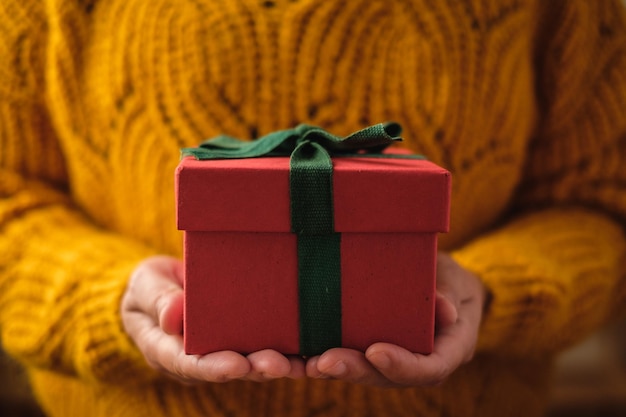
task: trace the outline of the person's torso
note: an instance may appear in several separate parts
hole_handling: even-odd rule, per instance
[[[535,122],[535,104],[532,59],[533,3],[496,9],[472,7],[473,2],[436,2],[412,0],[302,1],[174,1],[116,0],[99,3],[78,21],[67,42],[51,46],[52,62],[58,62],[48,85],[49,97],[69,97],[50,108],[66,155],[74,198],[98,223],[177,255],[181,251],[181,240],[175,224],[174,173],[181,147],[194,146],[206,138],[223,133],[242,138],[252,138],[304,122],[320,126],[336,134],[346,134],[372,124],[392,120],[402,123],[406,146],[453,172],[452,231],[441,239],[443,249],[460,244],[494,222],[506,209],[520,177],[528,141]],[[73,59],[65,59],[70,47],[78,51]]]

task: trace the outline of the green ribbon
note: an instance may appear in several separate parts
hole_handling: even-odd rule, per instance
[[[399,124],[391,122],[365,128],[343,138],[335,136],[318,127],[302,124],[293,129],[279,131],[269,134],[254,141],[242,141],[232,137],[223,135],[204,142],[198,148],[186,148],[181,150],[182,156],[192,156],[200,160],[248,158],[267,156],[290,156],[291,231],[297,235],[299,304],[300,312],[300,354],[307,356],[319,354],[330,348],[341,346],[341,275],[340,234],[334,231],[334,222],[332,164],[331,156],[381,156],[381,152],[392,143],[403,140],[399,137],[402,129]],[[393,155],[401,157],[422,158],[414,155]]]

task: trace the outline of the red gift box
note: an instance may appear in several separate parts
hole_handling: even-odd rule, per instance
[[[232,350],[244,353],[270,348],[286,354],[300,354],[300,334],[297,239],[290,226],[289,157],[269,157],[204,161],[185,156],[176,170],[177,217],[179,230],[184,230],[185,293],[184,314],[184,343],[187,354],[201,354],[222,350]],[[335,231],[340,233],[341,315],[341,346],[363,351],[374,342],[388,342],[402,346],[411,351],[426,354],[432,351],[434,335],[434,311],[437,234],[449,230],[450,173],[427,160],[419,159],[355,157],[334,157],[332,182]]]

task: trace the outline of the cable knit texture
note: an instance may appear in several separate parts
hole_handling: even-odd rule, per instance
[[[28,367],[37,396],[51,416],[369,416],[539,416],[544,403],[551,357],[622,311],[626,295],[626,45],[626,16],[618,0],[475,0],[453,1],[399,0],[1,0],[0,9],[0,324],[3,347]],[[383,390],[330,381],[280,381],[264,384],[238,382],[185,387],[151,372],[121,327],[118,303],[133,268],[144,257],[161,252],[181,256],[181,236],[174,223],[173,173],[180,149],[221,133],[249,139],[303,122],[319,125],[340,136],[387,119],[403,124],[406,145],[453,172],[452,232],[442,237],[440,246],[483,280],[492,293],[474,361],[458,370],[443,386],[426,389]]]

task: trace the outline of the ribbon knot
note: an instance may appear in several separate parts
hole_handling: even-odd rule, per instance
[[[197,148],[184,148],[181,152],[183,156],[192,156],[201,160],[262,157],[263,156],[289,156],[301,145],[308,143],[318,143],[330,154],[334,155],[345,154],[357,154],[361,151],[367,151],[372,154],[379,154],[388,146],[394,142],[403,140],[399,137],[402,129],[398,123],[389,122],[375,125],[365,128],[342,138],[334,135],[318,127],[305,124],[299,125],[295,128],[274,132],[252,141],[244,141],[225,135],[221,135],[201,143]]]
[[[222,135],[204,142],[198,148],[186,148],[181,151],[183,156],[192,156],[200,160],[248,158],[267,156],[290,156],[291,229],[296,234],[320,235],[334,232],[332,184],[332,163],[331,156],[379,156],[384,149],[393,143],[402,140],[400,136],[402,129],[398,123],[386,122],[365,128],[342,138],[315,126],[303,124],[291,129],[274,132],[253,141],[243,141],[226,135]]]

